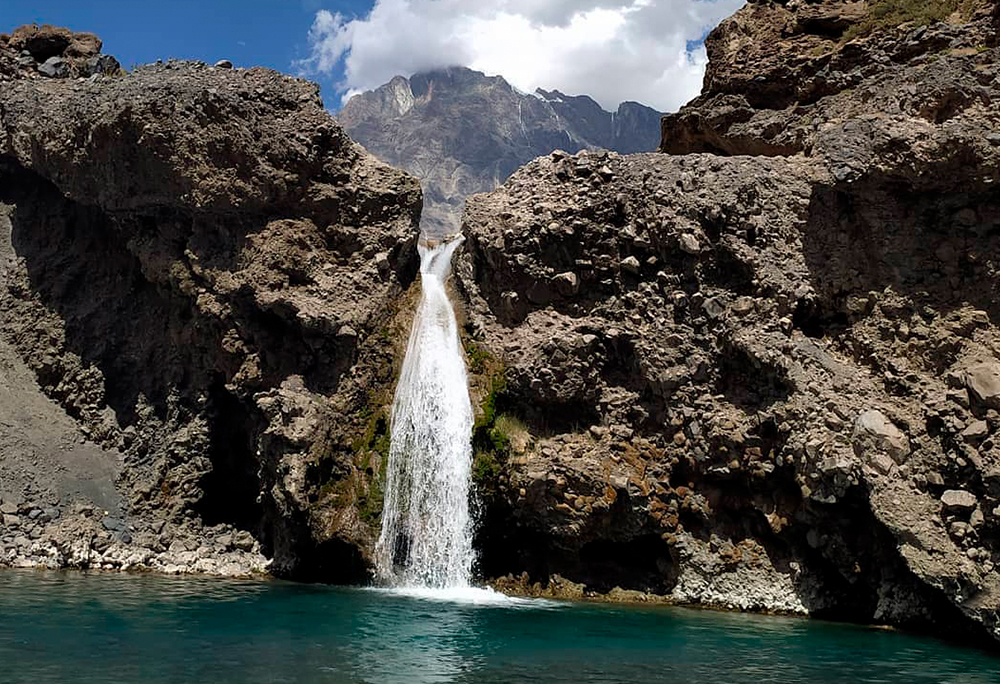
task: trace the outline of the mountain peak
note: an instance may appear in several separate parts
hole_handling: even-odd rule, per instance
[[[466,195],[494,189],[523,164],[558,148],[571,152],[601,148],[626,153],[654,150],[659,142],[661,113],[636,103],[623,103],[615,113],[606,111],[588,95],[567,95],[559,90],[536,89],[532,94],[521,92],[500,75],[493,76],[465,67],[453,66],[416,73],[408,78],[397,76],[381,87],[353,97],[337,117],[349,134],[376,156],[419,177],[425,192],[422,228],[433,235],[457,232]]]

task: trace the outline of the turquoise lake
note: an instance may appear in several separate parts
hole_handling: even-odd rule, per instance
[[[0,570],[0,683],[9,684],[140,682],[398,682],[402,683],[593,682],[734,684],[855,682],[984,684],[1000,682],[1000,661],[981,651],[889,631],[800,619],[731,614],[667,607],[645,607],[519,600],[479,592],[457,601],[377,591],[275,582]]]

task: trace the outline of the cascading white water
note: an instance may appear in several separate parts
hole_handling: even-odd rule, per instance
[[[462,238],[431,247],[419,245],[422,298],[418,306],[392,408],[390,434],[391,438],[381,532],[376,548],[376,561],[381,581],[394,586],[409,587],[452,588],[468,587],[474,558],[469,500],[472,455],[471,436],[473,417],[464,359],[456,319],[445,288],[454,251]]]

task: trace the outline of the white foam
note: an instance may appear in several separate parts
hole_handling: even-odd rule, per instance
[[[367,590],[390,595],[432,601],[481,606],[515,607],[526,608],[550,608],[560,606],[559,602],[543,599],[536,599],[511,596],[486,587],[478,587],[470,586],[466,587],[440,588],[413,586],[409,587],[371,588]]]

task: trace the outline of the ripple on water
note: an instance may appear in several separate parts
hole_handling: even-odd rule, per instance
[[[1000,660],[986,653],[896,632],[803,619],[705,612],[666,606],[629,606],[513,598],[488,589],[433,590],[351,589],[271,581],[239,582],[213,579],[2,571],[0,575],[0,683],[5,684],[74,684],[198,682],[256,684],[283,682],[491,684],[495,682],[674,684],[997,684],[1000,680]]]

